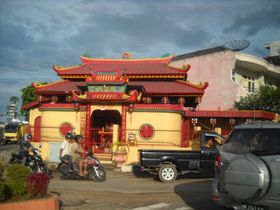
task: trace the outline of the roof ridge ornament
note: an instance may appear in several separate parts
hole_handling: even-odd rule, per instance
[[[131,59],[132,57],[132,53],[125,51],[127,52],[123,52],[122,55],[122,59]]]

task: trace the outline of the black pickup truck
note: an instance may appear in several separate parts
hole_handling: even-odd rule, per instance
[[[225,139],[217,133],[211,132],[201,131],[197,140],[200,149],[194,150],[159,150],[143,149],[139,150],[139,159],[141,170],[143,171],[145,170],[151,173],[158,175],[159,179],[163,182],[172,182],[176,179],[178,174],[185,174],[191,172],[205,172],[214,174],[215,156],[218,151],[217,147],[225,142]]]

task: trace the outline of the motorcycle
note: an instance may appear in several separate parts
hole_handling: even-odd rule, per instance
[[[104,167],[103,167],[98,159],[99,158],[94,157],[92,153],[88,153],[86,159],[87,157],[87,165],[86,169],[88,173],[82,177],[79,173],[79,166],[77,163],[67,160],[63,158],[60,158],[61,162],[58,166],[57,169],[60,178],[63,179],[75,179],[88,180],[92,180],[98,182],[104,182],[106,179],[106,171]]]
[[[28,157],[26,161],[25,165],[30,168],[33,172],[44,173],[47,175],[49,175],[49,170],[46,163],[43,160],[40,153],[42,151],[38,150],[43,146],[39,145],[39,149],[32,147],[30,147],[30,149],[28,153]],[[16,153],[12,153],[12,156],[10,160],[9,161],[10,164],[15,164],[15,163],[19,164],[23,164],[23,158],[17,154]]]

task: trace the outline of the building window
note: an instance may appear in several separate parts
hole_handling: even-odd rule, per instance
[[[248,78],[248,92],[253,93],[255,92],[255,82],[253,78],[249,77]]]
[[[242,75],[243,81],[243,88],[244,88],[250,93],[254,93],[255,91],[255,79],[251,77],[248,77],[244,75]]]

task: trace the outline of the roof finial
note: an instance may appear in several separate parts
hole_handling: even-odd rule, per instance
[[[130,52],[123,52],[122,54],[122,58],[125,59],[131,59],[132,55]]]

